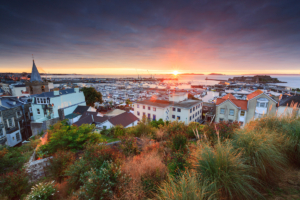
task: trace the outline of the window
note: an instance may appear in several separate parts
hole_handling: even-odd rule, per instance
[[[260,107],[265,107],[265,103],[260,103]]]
[[[195,116],[197,116],[197,112],[196,111]]]
[[[140,116],[140,112],[138,111],[137,110],[137,115]]]
[[[198,111],[198,114],[200,114],[200,111]]]
[[[143,106],[143,109],[145,109],[145,106]]]
[[[13,118],[9,118],[11,119],[7,119],[8,128],[9,127],[15,126],[14,125],[13,120],[15,119]]]
[[[193,117],[194,119],[194,115],[193,113]]]
[[[153,114],[153,120],[156,120],[156,115]]]
[[[178,107],[177,112],[181,112],[181,109],[179,108]]]
[[[190,120],[191,122],[192,118],[190,115]]]
[[[225,113],[225,109],[223,108],[220,109],[220,114],[224,114]]]
[[[221,122],[225,120],[222,118],[219,119],[220,123]]]
[[[137,104],[137,108],[139,108],[139,104]]]
[[[175,115],[172,115],[172,118],[175,119]]]
[[[245,116],[245,111],[241,111],[240,116]]]
[[[40,103],[40,99],[38,97],[37,99],[37,103]]]
[[[148,106],[148,110],[151,110],[151,108],[152,107]]]
[[[233,121],[234,120],[229,120],[229,123],[232,123]]]
[[[234,110],[232,109],[229,110],[229,115],[234,116]]]
[[[171,109],[174,111],[176,111],[176,108],[174,107]]]
[[[0,136],[1,138],[4,134],[3,128],[1,128],[0,131]]]
[[[152,118],[151,117],[151,114],[148,114],[148,119]]]
[[[195,107],[193,107],[193,111],[195,111]]]
[[[156,111],[156,107],[153,107],[153,111]]]
[[[37,114],[40,115],[40,109],[37,109]]]
[[[21,140],[20,135],[20,133],[17,133],[16,135],[16,139],[17,141]]]
[[[17,111],[17,117],[21,117],[22,116],[22,112],[21,111]]]
[[[190,109],[190,113],[192,113],[192,109]]]
[[[180,120],[180,116],[177,116],[177,120]]]

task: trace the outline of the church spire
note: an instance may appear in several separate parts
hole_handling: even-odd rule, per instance
[[[42,82],[42,80],[35,64],[34,59],[33,62],[32,71],[30,81],[31,82],[35,81]]]

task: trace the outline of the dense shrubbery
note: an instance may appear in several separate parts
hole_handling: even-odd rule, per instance
[[[54,195],[56,192],[57,191],[54,185],[54,181],[52,182],[40,183],[32,187],[30,194],[26,197],[26,200],[50,200],[55,199],[54,196]]]

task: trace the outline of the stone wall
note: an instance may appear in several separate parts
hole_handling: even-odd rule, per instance
[[[26,87],[26,92],[28,92],[32,95],[33,94],[40,94],[44,92],[49,92],[48,82],[27,82],[25,83]],[[42,86],[44,86],[44,91],[42,91]],[[32,87],[32,91],[31,89]]]
[[[51,126],[60,121],[60,119],[58,118],[53,118],[55,119],[51,119],[41,122],[43,123],[31,122],[31,125],[32,135],[36,135],[40,133],[42,132],[40,131],[46,131]]]

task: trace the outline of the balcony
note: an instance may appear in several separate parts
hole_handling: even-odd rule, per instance
[[[6,132],[7,130],[7,134],[13,133],[14,132],[18,130],[19,129],[15,126],[16,127],[11,127],[7,128]]]

